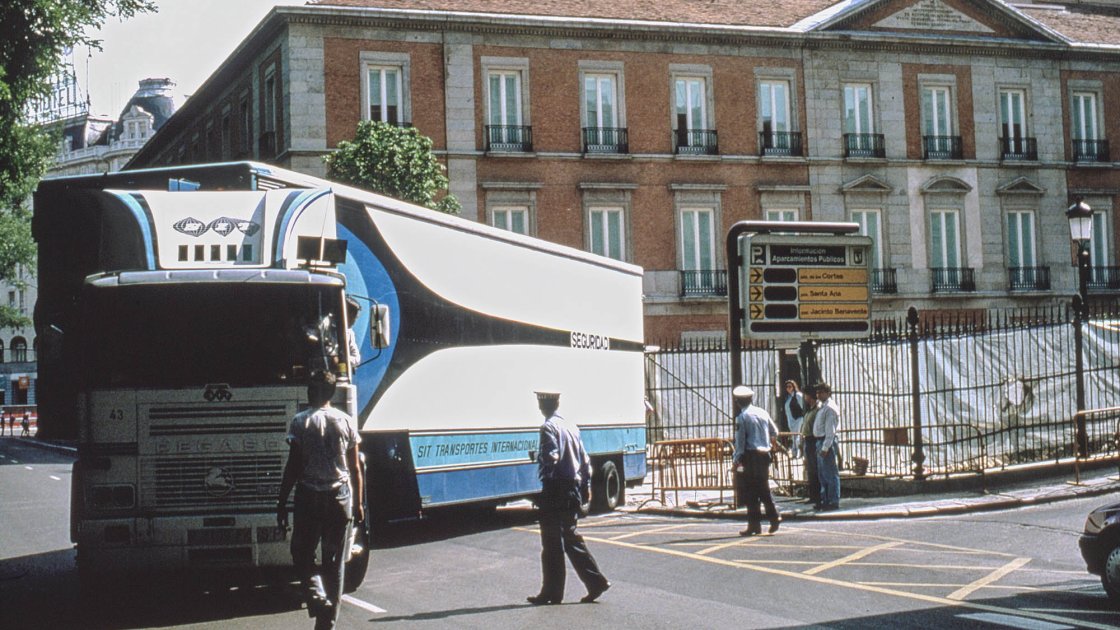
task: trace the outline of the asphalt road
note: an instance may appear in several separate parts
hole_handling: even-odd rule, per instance
[[[529,628],[611,627],[620,628],[1016,628],[1039,629],[1120,627],[1120,610],[1109,605],[1097,578],[1085,573],[1076,542],[1087,512],[1106,497],[964,516],[885,521],[788,523],[774,536],[739,538],[740,522],[612,514],[588,519],[580,527],[614,587],[596,604],[577,603],[585,591],[570,571],[565,604],[533,608],[523,600],[539,586],[539,538],[530,508],[504,508],[494,513],[459,511],[382,532],[365,584],[345,601],[341,628]],[[141,578],[112,586],[99,600],[81,601],[68,533],[69,458],[0,440],[0,628],[311,628],[290,585]]]

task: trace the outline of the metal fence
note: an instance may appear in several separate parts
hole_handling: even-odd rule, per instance
[[[867,339],[804,343],[798,352],[805,380],[829,382],[842,416],[840,438],[847,467],[858,461],[862,473],[892,477],[942,475],[1065,458],[1116,455],[1119,412],[1078,414],[1077,389],[1083,386],[1085,410],[1120,407],[1120,302],[1095,303],[1086,322],[1066,306],[1025,310],[918,313],[912,309],[908,318],[878,322],[874,334]],[[647,395],[654,409],[649,425],[649,440],[733,437],[733,424],[730,394],[730,352],[725,344],[715,342],[660,348],[647,354]],[[742,354],[744,381],[759,393],[755,402],[779,418],[779,351],[767,347],[744,349]],[[1078,328],[1080,328],[1082,367],[1077,369]]]

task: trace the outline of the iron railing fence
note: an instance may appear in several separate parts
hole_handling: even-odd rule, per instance
[[[1087,285],[1088,291],[1099,292],[1110,292],[1120,290],[1120,266],[1094,266],[1089,269],[1089,276]]]
[[[680,272],[681,284],[680,297],[711,296],[727,296],[727,270],[683,270]]]
[[[1073,139],[1072,143],[1074,160],[1080,162],[1105,162],[1109,161],[1110,154],[1109,143],[1107,139]]]
[[[485,150],[495,152],[532,152],[533,148],[532,137],[532,130],[531,126],[507,125],[486,125],[485,128],[487,145]]]
[[[905,318],[877,320],[872,336],[859,340],[832,340],[802,344],[799,354],[806,379],[829,381],[841,413],[840,441],[847,468],[857,463],[866,474],[893,477],[921,477],[998,469],[1015,464],[1052,461],[1076,456],[1079,431],[1085,435],[1085,457],[1117,456],[1118,414],[1077,414],[1075,390],[1079,378],[1084,384],[1086,410],[1120,407],[1120,300],[1092,300],[1087,323],[1083,323],[1083,372],[1077,373],[1074,349],[1074,314],[1068,306],[1008,310],[911,313]],[[654,409],[648,431],[650,444],[661,439],[733,438],[729,348],[721,339],[703,343],[661,347],[647,352],[647,394]],[[778,396],[780,351],[769,347],[749,347],[742,351],[744,381],[758,393],[756,403],[769,410],[781,427]],[[792,463],[793,479],[800,479],[800,463]]]
[[[1037,145],[1037,139],[1033,137],[1002,137],[999,139],[1001,154],[1001,159],[1006,161],[1011,160],[1019,160],[1036,161],[1038,158]]]
[[[675,153],[682,155],[718,155],[718,134],[716,130],[680,128],[672,131],[672,137]]]
[[[884,134],[862,133],[847,133],[843,135],[844,153],[845,157],[852,158],[881,158],[885,157]]]
[[[612,153],[625,154],[629,152],[628,137],[628,128],[602,127],[583,127],[582,132],[584,153]]]
[[[1033,266],[1029,267],[1008,267],[1009,281],[1009,289],[1012,291],[1026,291],[1049,290],[1051,286],[1050,279],[1050,268],[1047,266]]]
[[[970,292],[976,290],[973,268],[949,267],[930,268],[931,280],[931,292]]]
[[[764,156],[783,156],[798,157],[802,156],[802,136],[800,132],[767,131],[760,131],[759,136],[760,154]]]
[[[897,283],[897,270],[894,268],[872,268],[870,281],[872,293],[890,294],[894,294],[898,292]]]
[[[924,159],[931,160],[936,160],[951,159],[958,160],[963,158],[963,145],[961,136],[926,135],[922,137],[923,155]]]

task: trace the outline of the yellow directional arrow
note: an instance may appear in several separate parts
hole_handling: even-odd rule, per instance
[[[755,267],[750,269],[750,283],[754,284],[762,282],[763,274],[763,269]]]
[[[750,319],[755,320],[764,318],[762,305],[752,304],[750,307]]]
[[[761,286],[753,285],[750,288],[750,295],[749,300],[753,302],[757,301],[761,301],[763,297],[763,289]]]

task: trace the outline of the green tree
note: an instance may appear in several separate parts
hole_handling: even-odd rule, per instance
[[[35,99],[46,94],[53,75],[60,66],[65,52],[78,44],[98,48],[101,42],[85,34],[99,29],[109,17],[127,18],[156,8],[151,0],[4,0],[0,5],[0,150],[0,282],[19,283],[18,268],[34,268],[35,249],[30,230],[30,213],[26,203],[50,162],[55,145],[52,135],[29,122],[28,105]],[[27,320],[6,306],[0,306],[0,328],[25,325]]]
[[[437,199],[438,192],[446,190],[449,182],[444,169],[432,152],[432,140],[412,128],[404,128],[380,122],[364,121],[359,123],[354,140],[340,142],[337,151],[324,157],[330,179],[451,214],[458,214],[461,206],[457,199],[449,193]]]

